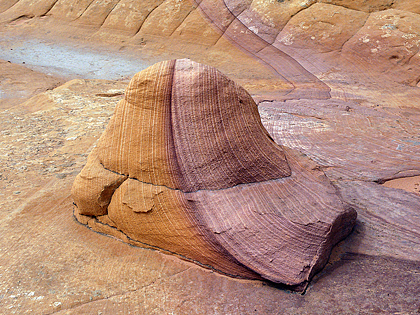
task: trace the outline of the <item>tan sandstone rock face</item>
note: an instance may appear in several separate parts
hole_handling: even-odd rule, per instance
[[[343,47],[343,53],[347,58],[352,59],[360,58],[379,72],[391,76],[396,82],[405,84],[411,86],[416,86],[420,81],[419,70],[420,72],[420,57],[419,53],[420,45],[420,16],[414,13],[393,9],[372,13],[367,20],[365,24]]]
[[[304,285],[327,261],[332,246],[350,233],[356,218],[356,212],[342,203],[335,189],[311,161],[275,143],[262,125],[256,104],[247,92],[214,68],[183,59],[161,62],[135,75],[127,88],[124,100],[120,101],[106,130],[88,159],[87,164],[75,180],[72,191],[76,218],[96,230],[117,236],[132,244],[160,249],[228,275],[252,279],[265,279],[294,286]]]
[[[276,40],[285,45],[292,45],[297,48],[313,49],[324,52],[340,49],[363,25],[368,17],[367,13],[328,4],[321,3],[317,3],[300,12],[290,19],[288,23],[279,34]]]

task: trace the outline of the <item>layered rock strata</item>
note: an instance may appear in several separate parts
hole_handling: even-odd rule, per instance
[[[86,165],[76,179],[72,189],[76,218],[96,230],[117,236],[133,244],[160,249],[228,275],[252,279],[264,279],[293,286],[305,285],[314,274],[324,266],[333,245],[350,233],[356,218],[356,212],[342,202],[336,190],[313,162],[291,150],[278,146],[263,127],[256,104],[247,92],[214,68],[184,59],[160,62],[134,76],[97,146],[90,154]]]

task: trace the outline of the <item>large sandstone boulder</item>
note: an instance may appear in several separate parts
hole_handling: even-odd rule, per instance
[[[75,203],[76,218],[97,230],[118,236],[137,245],[156,248],[176,254],[183,258],[232,276],[254,279],[264,278],[272,281],[294,286],[304,285],[326,263],[332,246],[351,232],[356,216],[355,211],[345,206],[328,180],[310,161],[289,150],[283,149],[274,142],[262,125],[256,105],[247,92],[214,68],[183,59],[161,62],[135,75],[127,88],[125,98],[118,105],[114,115],[96,147],[89,156],[87,164],[75,180],[72,191]]]

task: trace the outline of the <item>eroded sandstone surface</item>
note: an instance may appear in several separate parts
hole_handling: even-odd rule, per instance
[[[419,253],[420,235],[419,212],[420,138],[418,62],[418,26],[419,8],[416,0],[404,1],[372,0],[360,2],[341,0],[309,1],[171,1],[105,1],[103,6],[91,1],[0,1],[0,48],[9,50],[27,45],[31,39],[50,45],[67,45],[83,55],[84,47],[122,59],[140,58],[146,66],[162,60],[187,58],[216,67],[249,91],[259,107],[262,123],[277,143],[298,151],[312,160],[340,192],[341,198],[357,210],[358,216],[353,233],[335,248],[324,270],[315,275],[303,296],[257,280],[249,281],[228,278],[156,251],[134,247],[89,230],[72,219],[71,185],[103,132],[128,82],[79,79],[54,88],[62,79],[31,70],[33,63],[3,58],[16,72],[1,69],[1,91],[16,91],[17,85],[9,82],[30,82],[18,85],[22,92],[12,95],[17,102],[1,97],[1,169],[0,310],[2,314],[186,314],[329,314],[417,314],[420,306]],[[346,27],[345,19],[355,21]]]
[[[310,167],[310,163],[297,154],[282,148],[274,142],[262,125],[256,104],[247,92],[214,68],[185,59],[160,62],[135,75],[128,85],[124,99],[117,106],[115,113],[96,147],[89,156],[87,164],[76,178],[72,189],[77,219],[96,230],[118,236],[123,233],[123,239],[133,244],[167,251],[227,275],[251,279],[263,278],[286,285],[304,287],[311,277],[325,265],[332,247],[350,233],[355,223],[356,211],[341,201],[338,192],[327,180],[323,173]]]

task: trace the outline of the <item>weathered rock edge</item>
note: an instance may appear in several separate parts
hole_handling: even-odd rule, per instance
[[[227,275],[249,279],[264,279],[300,288],[304,287],[315,273],[326,264],[332,247],[350,233],[356,220],[356,211],[343,203],[337,191],[313,162],[295,151],[276,145],[262,125],[256,104],[247,92],[214,68],[183,59],[161,62],[135,75],[127,88],[124,100],[120,101],[111,120],[80,174],[76,178],[72,190],[75,206],[74,215],[78,221],[97,231],[115,236],[129,243],[144,247],[160,249]]]

